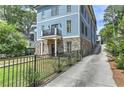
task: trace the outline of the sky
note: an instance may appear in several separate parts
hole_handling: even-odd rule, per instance
[[[102,29],[104,27],[104,23],[103,18],[104,20],[103,15],[104,17],[104,11],[107,7],[107,5],[93,5],[94,10],[97,22],[97,33],[99,33],[100,29]]]

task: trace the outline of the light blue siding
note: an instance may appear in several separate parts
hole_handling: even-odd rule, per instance
[[[58,27],[62,32],[62,37],[71,36],[80,36],[80,34],[79,30],[78,26],[79,28],[78,24],[79,20],[78,19],[79,16],[77,15],[79,14],[78,9],[78,5],[71,5],[71,12],[69,13],[67,13],[67,5],[48,5],[44,6],[39,6],[37,9],[37,39],[40,39],[43,34],[43,32],[41,28],[43,27],[41,26],[44,26],[44,30],[50,29],[48,28],[50,27],[51,29],[51,25],[58,24],[59,24],[59,27]],[[84,35],[86,34],[82,35],[81,36],[85,36],[88,39],[94,44],[95,44],[95,33],[94,29],[95,25],[94,26],[92,22],[91,24],[91,20],[92,20],[89,16],[88,12],[86,11],[85,6],[83,6],[84,10],[84,11],[81,10],[80,14],[81,12],[82,16],[80,20],[83,21],[83,22],[87,28],[87,36]],[[58,7],[59,12],[58,15],[54,16],[51,16],[51,11],[53,7]],[[67,32],[67,20],[71,20],[71,28],[72,26],[71,30],[72,30],[71,32]],[[41,15],[45,14],[44,15],[44,16]]]
[[[41,37],[43,33],[42,32],[41,27],[44,26],[44,29],[50,29],[48,28],[52,26],[51,25],[55,24],[61,24],[61,26],[59,25],[59,29],[62,31],[62,35],[63,37],[66,36],[79,36],[78,27],[78,6],[75,6],[75,5],[71,7],[71,11],[72,9],[71,13],[67,13],[66,6],[67,8],[66,4],[65,6],[59,6],[59,15],[55,16],[51,16],[51,7],[55,7],[53,6],[47,6],[43,8],[39,8],[38,10],[37,17],[37,38],[40,39],[40,37]],[[69,34],[67,31],[67,20],[71,20],[71,28],[72,26],[71,30],[72,30]],[[43,20],[42,17],[42,11],[44,11],[45,18]]]
[[[61,18],[59,18],[55,20],[48,21],[39,23],[40,25],[38,26],[41,26],[37,28],[40,28],[43,24],[45,29],[50,29],[48,27],[54,24],[62,24],[60,25],[62,26],[59,25],[59,28],[62,32],[62,36],[68,36],[79,35],[78,30],[78,18],[76,14],[75,15]],[[72,30],[69,34],[67,31],[67,22],[66,24],[67,20],[71,20]],[[41,37],[42,35],[42,30],[41,32]]]
[[[51,16],[51,11],[52,7],[57,7],[55,6],[45,6],[40,8],[40,6],[37,10],[37,22],[40,22],[47,19],[59,17],[57,16],[63,16],[69,14],[68,12],[67,14],[67,5],[60,5],[62,6],[58,6],[59,11],[59,15],[55,16]],[[78,12],[78,6],[74,5],[72,6],[71,7],[71,13],[73,13]],[[43,20],[42,17],[42,12],[44,11],[45,18]]]

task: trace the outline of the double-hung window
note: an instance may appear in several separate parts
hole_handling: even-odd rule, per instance
[[[70,13],[71,11],[71,5],[67,5],[67,13]]]
[[[67,32],[71,32],[71,20],[67,20]]]
[[[40,12],[42,13],[41,16],[43,20],[45,18],[45,14],[44,11]]]
[[[70,53],[71,51],[72,42],[67,42],[67,52]]]
[[[59,15],[59,7],[57,6],[53,7],[52,6],[51,12],[51,16],[54,16]]]

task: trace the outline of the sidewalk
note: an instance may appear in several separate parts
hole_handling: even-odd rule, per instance
[[[115,87],[116,85],[112,77],[113,75],[112,76],[112,71],[111,71],[109,63],[107,61],[107,57],[106,57],[104,52],[101,53],[97,55],[94,55],[96,54],[83,58],[83,60],[82,61],[73,66],[65,72],[55,79],[46,85],[45,87]]]

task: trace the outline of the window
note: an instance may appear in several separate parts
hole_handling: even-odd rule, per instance
[[[71,45],[72,43],[71,42],[67,42],[67,52],[70,53],[71,51]]]
[[[85,36],[87,36],[87,27],[85,25]]]
[[[87,11],[85,10],[84,16],[85,14],[85,18],[87,21]]]
[[[43,36],[45,34],[44,27],[44,25],[42,25],[41,29],[43,33]]]
[[[81,8],[81,12],[84,13],[84,6],[82,4]]]
[[[34,41],[34,34],[32,34],[34,33],[30,34],[30,40],[33,41]]]
[[[71,32],[71,20],[67,20],[67,32]]]
[[[43,10],[42,13],[42,19],[45,18],[45,15]]]
[[[84,24],[85,23],[81,22],[82,26],[82,34],[84,34]]]
[[[42,44],[42,52],[44,52],[44,41]]]
[[[51,16],[55,16],[59,14],[59,10],[58,6],[54,6],[56,7],[52,7],[51,12]]]
[[[71,12],[71,5],[67,5],[67,12]]]

